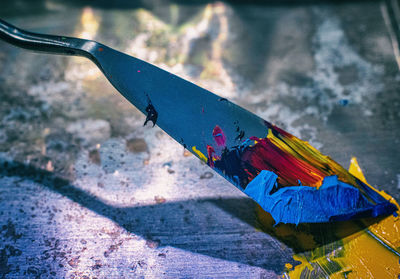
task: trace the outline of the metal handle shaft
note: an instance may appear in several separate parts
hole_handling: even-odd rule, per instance
[[[98,47],[99,43],[92,41],[76,38],[52,35],[48,35],[29,32],[18,28],[0,19],[0,39],[1,39],[19,47],[31,50],[56,54],[66,55],[83,56],[88,58],[96,62],[92,54],[92,50],[97,47]]]

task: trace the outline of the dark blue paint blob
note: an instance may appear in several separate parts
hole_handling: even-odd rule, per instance
[[[241,129],[240,128],[238,124],[238,121],[235,121],[234,123],[236,127],[236,131],[238,134],[235,139],[236,140],[240,141],[244,138],[245,134],[245,131]]]
[[[341,99],[340,101],[339,99],[339,104],[343,106],[347,106],[349,104],[349,100],[347,99]]]
[[[305,186],[290,186],[277,189],[277,175],[270,171],[262,170],[247,186],[244,192],[259,204],[263,209],[271,214],[276,223],[292,223],[296,224],[303,223],[314,223],[349,220],[354,218],[371,217],[390,214],[395,206],[387,201],[380,202],[374,205],[363,196],[357,188],[338,180],[337,175],[325,177],[320,188]]]
[[[149,121],[153,122],[153,128],[155,125],[158,117],[158,113],[155,109],[150,100],[149,101],[148,105],[145,110],[147,114],[146,119],[143,125],[144,127],[148,122]]]
[[[184,142],[183,138],[181,138],[179,142],[186,150],[187,148],[187,146]]]
[[[248,173],[244,170],[247,168],[251,168],[251,166],[240,159],[242,152],[239,147],[236,147],[229,151],[227,147],[222,151],[221,160],[214,161],[214,169],[224,175],[230,181],[236,186],[240,189],[243,190],[249,182]]]

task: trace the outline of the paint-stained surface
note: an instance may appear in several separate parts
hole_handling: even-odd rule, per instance
[[[292,258],[301,264],[294,266],[288,263],[283,278],[318,278],[322,277],[337,278],[397,278],[400,273],[400,223],[399,210],[394,214],[386,217],[371,219],[363,219],[356,221],[339,222],[326,224],[303,224],[298,227],[287,225],[276,225],[270,214],[266,212],[258,206],[258,217],[263,229],[285,242],[290,243],[296,251]],[[365,178],[357,162],[356,158],[352,158],[349,170],[358,179],[365,181]],[[387,199],[396,204],[395,200],[389,195],[382,193]]]
[[[97,68],[85,59],[43,55],[22,50],[0,42],[0,158],[17,164],[19,171],[3,166],[0,181],[0,275],[6,278],[75,277],[119,278],[123,277],[170,278],[182,277],[241,278],[275,278],[289,269],[298,270],[303,268],[297,244],[257,229],[255,203],[219,176],[210,174],[210,168],[186,151],[151,122],[143,127],[146,117],[115,92]],[[399,200],[398,179],[400,169],[398,152],[400,99],[397,93],[400,76],[378,2],[333,4],[308,2],[287,6],[277,3],[271,5],[228,2],[198,2],[188,5],[181,1],[152,4],[152,0],[127,4],[101,1],[85,8],[79,1],[11,1],[0,8],[0,16],[14,24],[33,31],[91,38],[177,74],[222,96],[216,103],[223,106],[229,99],[313,145],[345,167],[352,155],[357,157],[369,183]],[[243,124],[232,121],[227,143],[233,146],[254,135],[247,133]],[[213,129],[217,123],[211,123],[204,146],[187,146],[191,151],[204,153],[203,161],[207,160],[206,144],[214,142]],[[397,237],[378,223],[369,229],[377,235],[384,230],[387,242]],[[327,244],[315,251],[314,258],[334,248]],[[308,251],[324,241],[314,237],[309,244]],[[357,248],[345,256],[354,259],[361,250]],[[207,114],[209,107],[200,105],[196,112]],[[150,94],[152,104],[158,113],[160,108]],[[393,261],[382,256],[373,260]],[[309,234],[301,234],[302,239],[310,239]],[[368,243],[365,236],[357,243]],[[53,184],[53,176],[62,177]],[[133,74],[147,74],[139,69]],[[267,133],[255,136],[265,138]]]

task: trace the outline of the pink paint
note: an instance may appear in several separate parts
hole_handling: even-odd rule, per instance
[[[226,144],[226,138],[221,128],[220,128],[217,124],[213,130],[213,135],[214,139],[218,146],[225,146]]]

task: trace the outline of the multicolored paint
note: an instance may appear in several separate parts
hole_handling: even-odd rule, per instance
[[[265,210],[270,213],[277,223],[315,223],[335,221],[342,221],[356,218],[373,217],[390,214],[397,210],[396,205],[388,200],[372,187],[343,168],[329,157],[322,154],[310,145],[277,127],[265,121],[268,132],[266,138],[250,137],[229,149],[226,145],[227,139],[221,127],[216,125],[212,132],[215,144],[207,144],[207,161],[208,165],[224,176],[258,203]],[[196,154],[204,160],[204,156],[198,149]]]
[[[324,224],[302,224],[298,226],[287,224],[276,224],[271,215],[263,210],[260,206],[257,206],[257,216],[263,230],[275,236],[294,250],[293,262],[286,264],[283,278],[398,278],[400,274],[400,226],[399,209],[394,215],[378,218],[372,218]],[[362,181],[366,181],[358,165],[357,160],[353,157],[350,167],[349,172]],[[385,198],[398,206],[392,197],[383,192],[380,192]]]

